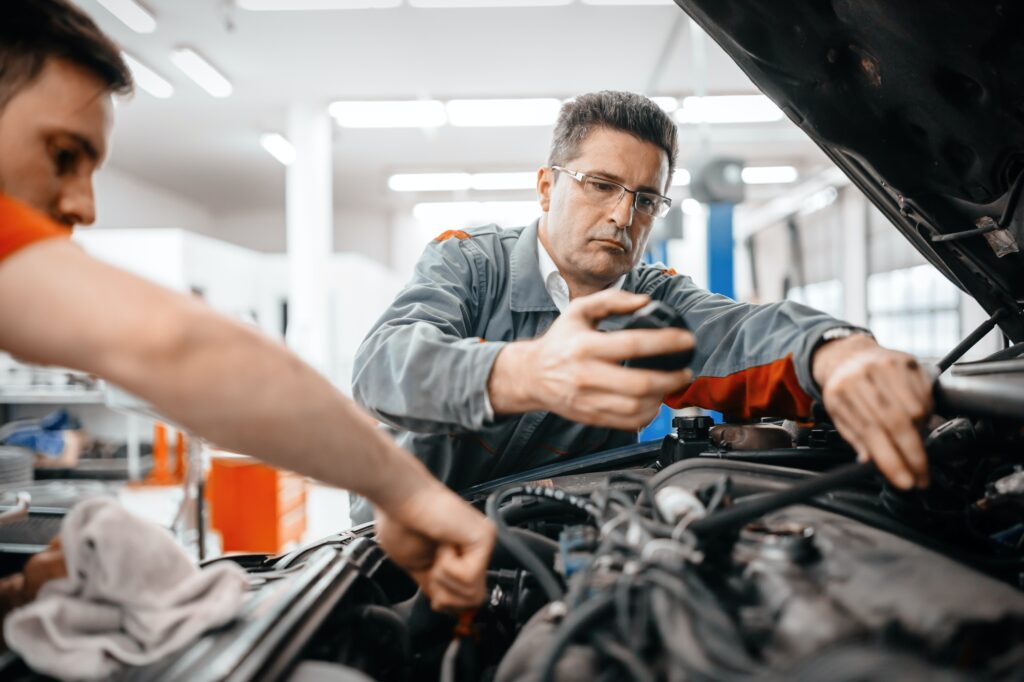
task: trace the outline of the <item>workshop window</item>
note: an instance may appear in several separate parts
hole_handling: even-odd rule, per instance
[[[935,359],[943,356],[958,343],[960,337],[959,290],[929,264],[885,272],[875,273],[869,276],[867,284],[869,325],[881,345],[910,353],[921,358]]]
[[[826,313],[837,318],[842,318],[844,309],[843,292],[843,286],[841,281],[837,279],[808,284],[802,287],[795,287],[788,290],[786,294],[786,298],[806,305]]]

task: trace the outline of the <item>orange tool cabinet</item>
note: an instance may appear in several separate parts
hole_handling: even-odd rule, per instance
[[[298,475],[269,466],[247,457],[214,455],[211,459],[211,466],[207,484],[207,497],[210,508],[210,526],[222,536],[223,552],[256,552],[279,553],[289,545],[300,541],[306,528],[306,479]]]

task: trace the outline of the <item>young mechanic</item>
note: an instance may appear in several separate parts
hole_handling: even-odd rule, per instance
[[[477,605],[484,597],[484,578],[495,535],[490,523],[431,476],[422,464],[395,445],[375,423],[315,372],[275,341],[217,314],[196,300],[171,292],[92,259],[68,239],[72,227],[94,222],[93,174],[106,158],[113,119],[112,95],[130,92],[132,79],[118,49],[85,14],[65,0],[5,0],[0,11],[0,348],[30,362],[61,365],[99,375],[150,402],[162,414],[218,445],[365,495],[377,506],[377,538],[390,556],[420,583],[437,609],[454,610]],[[33,592],[40,580],[24,580]]]
[[[677,126],[658,106],[643,96],[621,92],[600,92],[580,96],[562,106],[546,165],[537,172],[537,187],[542,217],[526,228],[500,229],[496,226],[447,231],[426,247],[411,280],[365,339],[355,358],[353,397],[381,419],[405,431],[400,440],[456,491],[489,479],[564,459],[636,442],[636,431],[652,420],[663,401],[674,407],[695,405],[740,417],[774,416],[808,419],[815,403],[822,403],[842,436],[901,488],[927,485],[927,463],[916,424],[932,411],[930,380],[911,356],[880,347],[867,332],[790,301],[765,305],[743,304],[698,288],[690,278],[641,261],[655,218],[665,215],[677,151]],[[597,332],[594,325],[606,315],[634,311],[653,298],[680,312],[692,334],[680,330]],[[623,359],[692,349],[696,337],[696,351],[690,371],[663,372],[621,367]]]

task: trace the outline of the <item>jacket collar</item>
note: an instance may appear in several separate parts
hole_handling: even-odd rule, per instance
[[[538,220],[523,228],[510,255],[510,273],[511,277],[510,296],[510,309],[517,312],[559,311],[547,291],[543,277],[540,271],[537,248]]]

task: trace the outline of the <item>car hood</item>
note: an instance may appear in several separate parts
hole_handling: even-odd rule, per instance
[[[1019,201],[1024,183],[1024,33],[1024,5],[1002,1],[919,0],[900,2],[873,0],[675,0],[679,5],[725,50],[760,89],[809,135],[931,263],[981,304],[1014,342],[1024,341],[1024,201]]]

